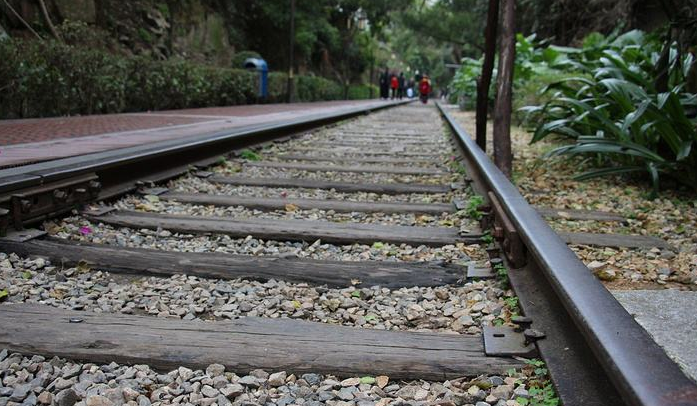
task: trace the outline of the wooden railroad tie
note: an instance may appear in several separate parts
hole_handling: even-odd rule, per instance
[[[438,169],[429,168],[411,167],[379,166],[360,166],[356,165],[352,166],[340,165],[321,165],[298,163],[275,162],[269,161],[251,162],[245,162],[245,165],[253,167],[290,169],[308,171],[335,172],[368,173],[403,174],[404,175],[445,175],[448,173]]]
[[[462,235],[455,228],[435,227],[421,227],[382,225],[354,223],[340,223],[324,221],[263,219],[253,218],[239,218],[158,214],[130,211],[115,211],[99,217],[87,216],[91,220],[117,226],[135,228],[164,229],[179,233],[206,234],[224,234],[240,238],[251,236],[267,240],[312,242],[319,240],[329,243],[342,244],[370,244],[377,242],[400,244],[438,246],[453,244],[458,242],[469,243],[480,243],[482,235],[478,231],[472,234]]]
[[[143,275],[169,276],[177,274],[184,274],[208,278],[233,279],[240,278],[265,281],[271,279],[343,288],[356,284],[362,287],[379,286],[390,288],[421,286],[437,286],[453,284],[464,278],[466,270],[464,266],[440,262],[333,261],[288,257],[254,256],[212,252],[201,253],[165,251],[152,249],[132,248],[74,242],[60,239],[36,240],[24,242],[0,240],[0,252],[13,252],[23,257],[36,256],[46,257],[55,265],[74,266],[82,262],[93,268],[110,272]]]
[[[434,333],[386,331],[340,326],[299,320],[247,317],[231,321],[202,322],[165,319],[153,317],[65,310],[44,305],[14,304],[0,306],[0,347],[27,354],[38,354],[76,359],[94,363],[147,364],[157,370],[165,371],[182,366],[204,370],[210,363],[219,363],[241,375],[260,368],[270,372],[287,371],[297,374],[308,373],[331,374],[341,377],[386,375],[394,379],[408,379],[443,380],[467,375],[502,374],[508,369],[523,367],[523,363],[511,358],[485,356],[482,336]]]
[[[412,158],[367,157],[338,156],[334,155],[327,155],[323,156],[300,154],[287,154],[278,156],[278,159],[283,160],[313,161],[336,162],[354,162],[367,163],[390,164],[408,164],[423,163],[427,164],[440,165],[444,163],[443,159]]]
[[[221,206],[243,206],[251,209],[266,210],[286,210],[290,204],[300,210],[310,210],[314,209],[325,210],[332,210],[336,212],[369,212],[392,213],[422,213],[438,215],[455,211],[453,204],[443,203],[414,203],[357,202],[345,200],[334,200],[312,199],[250,197],[230,195],[219,195],[199,193],[190,193],[170,192],[159,195],[159,199],[175,201],[182,203]]]
[[[440,159],[444,158],[441,154],[432,152],[427,153],[419,152],[405,151],[404,148],[396,147],[389,149],[368,148],[346,147],[336,147],[299,146],[290,148],[287,152],[295,152],[299,151],[330,155],[339,153],[346,154],[356,154],[364,156],[376,156],[407,157],[413,157],[433,159]]]
[[[408,194],[413,193],[436,194],[447,193],[453,190],[450,185],[446,185],[387,183],[381,184],[361,183],[339,182],[307,179],[289,178],[257,178],[237,176],[219,176],[215,175],[206,179],[210,182],[241,186],[255,186],[285,188],[332,189],[338,192],[354,193],[357,192],[366,192],[380,194]]]

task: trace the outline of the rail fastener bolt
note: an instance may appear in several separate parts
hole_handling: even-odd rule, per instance
[[[94,180],[89,182],[88,187],[89,190],[92,195],[96,195],[101,191],[102,185],[99,181]]]
[[[523,334],[525,338],[525,345],[527,345],[535,342],[546,337],[545,333],[538,330],[532,329],[526,329],[523,333]]]
[[[517,332],[523,332],[526,330],[530,329],[530,327],[533,322],[533,321],[530,317],[522,316],[515,316],[511,318],[511,322],[516,325],[515,330]]]
[[[57,189],[53,191],[53,197],[56,203],[64,203],[67,201],[68,197],[68,193],[63,190]]]

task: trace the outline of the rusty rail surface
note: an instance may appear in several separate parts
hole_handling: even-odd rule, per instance
[[[652,406],[665,405],[696,405],[697,385],[691,381],[597,279],[549,226],[466,132],[442,106],[437,106],[453,133],[453,137],[463,156],[468,173],[483,196],[491,193],[493,209],[498,205],[503,212],[494,214],[495,222],[500,225],[497,235],[504,252],[511,256],[508,263],[516,267],[508,271],[512,287],[518,293],[520,306],[533,321],[532,326],[545,332],[547,338],[537,341],[537,346],[546,363],[564,405],[610,405],[619,404]],[[510,222],[516,231],[510,234],[506,226]]]

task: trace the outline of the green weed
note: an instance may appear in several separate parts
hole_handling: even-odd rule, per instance
[[[261,156],[252,150],[246,149],[242,151],[241,150],[240,156],[245,159],[249,161],[259,161],[261,160]]]

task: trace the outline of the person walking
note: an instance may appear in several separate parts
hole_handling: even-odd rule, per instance
[[[400,72],[398,79],[398,98],[401,100],[404,96],[405,92],[406,82],[403,72]]]
[[[431,84],[428,75],[423,75],[423,76],[419,85],[420,100],[425,104],[428,102],[428,97],[431,91]]]
[[[394,75],[394,72],[391,76],[390,83],[390,87],[392,91],[391,94],[391,99],[395,99],[399,85],[399,81],[395,73]]]
[[[379,79],[380,97],[382,99],[388,99],[389,97],[389,72],[387,68],[385,68],[385,69],[380,75]]]

